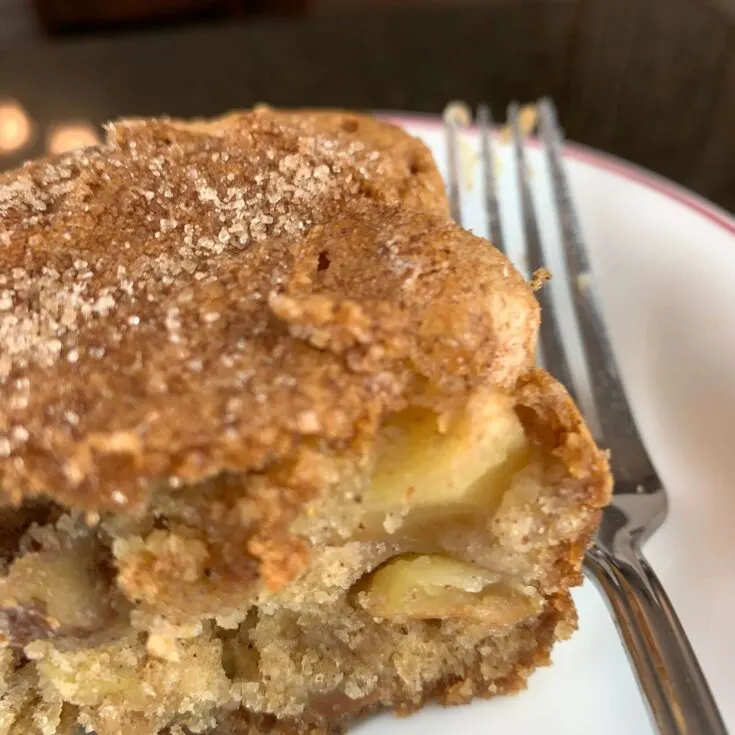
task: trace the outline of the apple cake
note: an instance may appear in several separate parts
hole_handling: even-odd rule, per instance
[[[1,735],[57,735],[82,730],[100,735],[337,733],[379,707],[406,714],[432,700],[449,705],[515,691],[577,625],[569,588],[580,583],[582,559],[611,493],[608,466],[564,389],[533,363],[540,311],[529,286],[498,250],[450,221],[441,178],[426,147],[397,128],[354,113],[257,109],[212,121],[126,120],[110,125],[103,145],[34,161],[0,176],[0,708]]]

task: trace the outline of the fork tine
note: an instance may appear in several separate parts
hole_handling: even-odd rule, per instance
[[[545,263],[529,179],[529,171],[525,156],[524,135],[520,121],[520,109],[518,103],[512,102],[508,109],[508,118],[511,129],[513,150],[521,198],[522,221],[529,269],[533,272],[545,267]],[[536,295],[541,306],[542,318],[539,332],[541,356],[547,369],[574,395],[574,386],[571,372],[559,331],[559,323],[549,288],[543,288]]]
[[[569,282],[575,311],[579,325],[584,356],[591,380],[592,393],[603,441],[613,454],[617,479],[635,480],[655,472],[640,438],[619,376],[618,369],[605,327],[592,281],[592,273],[574,207],[562,158],[562,137],[554,107],[550,100],[544,99],[539,104],[539,132],[545,148],[551,179],[553,193],[559,218]]]
[[[480,140],[481,163],[483,172],[485,203],[485,209],[489,239],[496,248],[507,255],[505,246],[500,215],[497,187],[497,179],[495,167],[495,160],[491,135],[493,123],[490,107],[485,104],[478,106],[477,118]]]
[[[462,225],[461,187],[460,172],[459,127],[463,109],[459,103],[450,103],[445,110],[444,117],[445,136],[447,144],[448,162],[448,194],[451,216],[457,224]]]

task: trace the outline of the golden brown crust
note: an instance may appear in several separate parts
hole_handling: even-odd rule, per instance
[[[385,179],[394,182],[398,198],[407,206],[449,215],[449,205],[445,194],[443,180],[430,151],[422,142],[405,133],[402,129],[372,116],[341,111],[308,109],[304,110],[276,110],[266,107],[258,107],[254,112],[274,116],[277,121],[299,126],[309,135],[322,135],[338,139],[344,136],[358,140],[373,150],[379,151],[384,160],[380,173],[379,189],[385,187]]]
[[[612,481],[607,454],[596,447],[595,443],[582,417],[566,389],[545,371],[538,369],[531,371],[520,380],[517,390],[517,404],[516,409],[527,432],[539,445],[544,447],[563,463],[566,471],[575,482],[579,495],[575,500],[595,508],[602,508],[609,503],[612,490]]]
[[[548,518],[552,533],[547,529],[542,545],[543,552],[536,558],[541,585],[546,591],[567,589],[582,583],[582,561],[599,525],[602,509],[610,502],[612,483],[607,453],[597,447],[580,413],[565,388],[544,370],[535,369],[522,378],[518,385],[516,410],[528,435],[548,456],[548,470],[544,483],[550,490],[548,497],[542,497],[534,514],[541,523]]]
[[[446,391],[465,391],[481,381],[510,387],[531,363],[538,312],[528,286],[497,252],[436,214],[400,206],[428,187],[397,167],[386,142],[401,139],[406,150],[423,150],[392,128],[359,117],[361,130],[372,130],[366,141],[339,131],[339,115],[304,116],[260,110],[204,126],[163,121],[123,122],[111,128],[106,146],[35,163],[0,177],[0,279],[0,341],[0,483],[7,498],[46,493],[73,507],[129,509],[139,506],[155,483],[194,482],[223,471],[255,470],[288,457],[305,437],[344,447],[375,425],[381,413],[404,403],[416,376],[424,376]]]

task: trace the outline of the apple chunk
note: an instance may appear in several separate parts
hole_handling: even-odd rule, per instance
[[[496,507],[515,473],[528,462],[529,446],[521,424],[508,397],[495,393],[474,395],[463,411],[443,419],[431,411],[413,408],[396,415],[383,429],[379,456],[365,500],[368,508],[379,511],[392,511],[402,508],[432,508],[474,511],[478,509],[492,510]]]
[[[362,592],[358,598],[362,607],[374,616],[396,622],[420,619],[471,619],[497,628],[511,625],[526,617],[536,614],[540,608],[538,597],[533,590],[519,587],[480,567],[441,555],[402,555],[389,561],[375,571],[362,586]]]

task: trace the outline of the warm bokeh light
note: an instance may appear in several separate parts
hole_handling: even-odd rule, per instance
[[[53,127],[48,134],[47,145],[49,152],[56,154],[79,148],[98,144],[100,140],[99,134],[93,125],[87,122],[74,122],[60,123]]]
[[[27,144],[31,136],[31,120],[21,105],[14,101],[0,101],[0,153],[10,153],[19,150]]]

